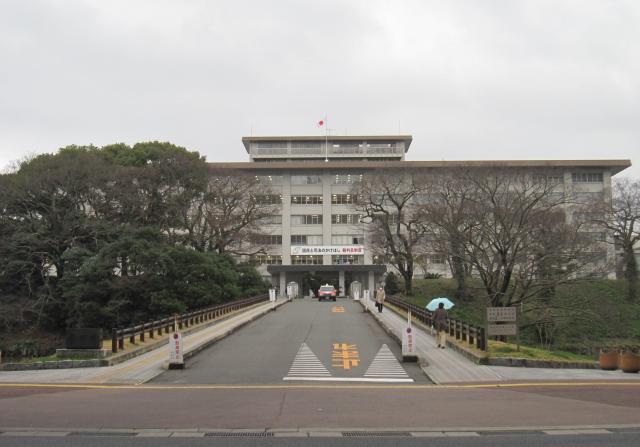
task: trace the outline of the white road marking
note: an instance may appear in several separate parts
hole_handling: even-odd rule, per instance
[[[318,381],[341,382],[356,382],[379,383],[410,383],[414,381],[410,378],[377,378],[355,377],[290,377],[288,376],[283,378],[284,381]]]
[[[374,358],[371,364],[363,376],[366,378],[400,378],[409,379],[409,376],[386,344],[383,344],[379,351]],[[410,381],[414,381],[411,378]]]
[[[317,376],[326,377],[331,377],[331,373],[326,368],[318,358],[304,342],[303,342],[296,355],[289,371],[287,377],[319,377]]]

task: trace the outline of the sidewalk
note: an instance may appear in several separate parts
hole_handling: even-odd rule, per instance
[[[144,383],[152,379],[166,370],[168,362],[168,347],[164,345],[147,353],[113,366],[106,367],[39,370],[21,371],[0,371],[0,383],[32,383],[97,384],[130,384],[135,385]],[[201,330],[183,337],[185,358],[189,357],[230,334],[242,326],[270,312],[272,308],[272,303],[266,302]],[[275,303],[278,307],[286,303],[286,300],[279,300]]]
[[[421,362],[426,363],[423,369],[427,375],[434,383],[439,384],[469,382],[499,382],[532,381],[640,381],[640,374],[628,374],[621,371],[605,371],[597,369],[562,369],[510,367],[478,365],[452,349],[440,349],[436,347],[436,338],[420,327],[414,324],[413,329],[416,335],[418,356]],[[402,333],[407,324],[407,319],[388,307],[380,314],[372,305],[370,314],[388,331],[400,341]]]

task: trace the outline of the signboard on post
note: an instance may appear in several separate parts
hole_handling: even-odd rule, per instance
[[[183,351],[182,334],[178,332],[174,332],[169,338],[169,369],[184,369],[184,358]]]
[[[487,307],[487,313],[486,317],[487,323],[487,327],[486,336],[511,336],[518,335],[517,314],[517,307]]]
[[[402,344],[402,350],[403,362],[417,362],[416,343],[416,335],[412,328],[411,321],[411,311],[409,311],[407,325],[403,331]]]
[[[370,295],[370,291],[367,289],[363,291],[364,309],[365,309],[365,313],[368,308],[369,308]]]
[[[276,292],[277,291],[273,288],[270,288],[269,291],[269,299],[272,304],[272,310],[275,310]]]
[[[517,324],[487,324],[487,335],[492,336],[510,336],[517,335]]]
[[[487,322],[513,322],[517,321],[517,311],[516,307],[487,307]]]

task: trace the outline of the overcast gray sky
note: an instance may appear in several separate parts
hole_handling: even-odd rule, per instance
[[[463,1],[291,0],[176,1],[170,0],[0,0],[0,167],[29,154],[54,151],[64,145],[166,140],[201,152],[210,161],[247,161],[240,137],[248,135],[319,135],[316,122],[326,115],[334,134],[413,134],[408,160],[624,158],[640,166],[640,0]],[[624,172],[640,178],[640,168],[636,166]]]

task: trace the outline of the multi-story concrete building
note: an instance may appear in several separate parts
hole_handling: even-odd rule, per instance
[[[264,231],[269,234],[270,248],[268,254],[256,256],[261,273],[283,292],[291,280],[303,286],[303,275],[312,273],[323,281],[333,283],[344,294],[352,281],[359,281],[367,289],[374,289],[388,268],[373,257],[367,241],[365,227],[354,207],[355,199],[352,195],[353,185],[369,172],[380,169],[397,170],[399,176],[410,170],[433,170],[461,167],[495,167],[521,169],[543,169],[553,173],[565,190],[584,198],[592,197],[607,200],[611,198],[611,177],[631,165],[629,160],[453,161],[406,161],[405,156],[412,142],[411,135],[388,135],[384,136],[316,136],[244,137],[242,141],[250,158],[250,162],[234,163],[211,163],[212,167],[249,172],[271,188],[272,193],[278,195],[282,213],[265,224]],[[445,275],[448,271],[443,257],[434,256],[429,268]]]

